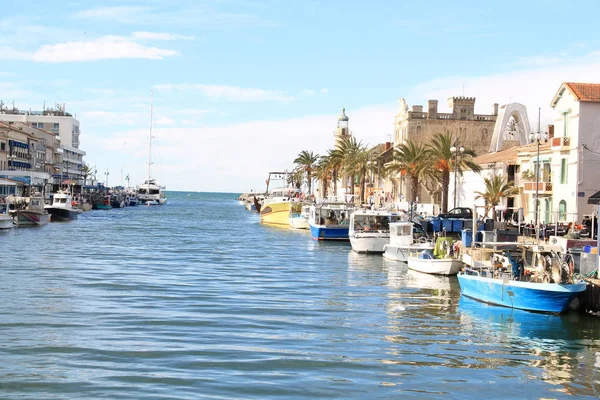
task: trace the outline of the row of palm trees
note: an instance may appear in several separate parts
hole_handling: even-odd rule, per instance
[[[300,189],[303,182],[307,183],[308,194],[312,194],[312,183],[315,178],[321,182],[324,191],[322,196],[327,198],[330,181],[333,185],[333,192],[337,193],[338,181],[343,182],[352,193],[354,185],[359,185],[361,204],[365,199],[367,174],[375,168],[381,177],[390,179],[398,184],[401,179],[406,179],[410,188],[409,201],[416,201],[420,189],[424,188],[433,199],[441,193],[441,208],[443,213],[448,210],[448,196],[451,170],[461,175],[467,170],[480,172],[482,168],[472,160],[476,155],[472,149],[465,149],[458,158],[450,148],[457,142],[450,132],[435,134],[430,142],[424,143],[408,140],[395,147],[391,154],[384,154],[378,147],[370,148],[353,137],[343,138],[334,149],[327,150],[327,154],[322,156],[306,150],[301,151],[293,161],[296,166],[292,175],[293,184]],[[476,192],[476,198],[482,198],[486,205],[486,216],[490,208],[495,214],[495,208],[500,202],[502,198],[514,195],[519,191],[513,184],[497,174],[484,179],[486,192]]]

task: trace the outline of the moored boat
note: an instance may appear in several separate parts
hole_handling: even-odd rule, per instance
[[[326,202],[310,206],[310,213],[308,221],[312,239],[317,240],[328,240],[349,241],[349,221],[350,215],[356,208],[353,203],[337,202]]]
[[[9,204],[7,203],[0,203],[0,229],[10,229],[14,227],[13,221],[13,217],[9,214]]]
[[[46,205],[45,208],[51,216],[51,221],[63,221],[76,219],[82,211],[74,206],[74,202],[72,197],[70,193],[62,191],[59,191],[53,195],[53,201],[51,205]]]
[[[573,299],[586,289],[586,282],[580,279],[575,278],[572,261],[564,260],[551,246],[527,245],[519,245],[515,250],[508,249],[489,252],[478,261],[472,254],[468,257],[463,257],[468,265],[458,276],[461,292],[465,296],[487,303],[513,308],[536,312],[559,313],[567,311]]]
[[[309,229],[308,220],[310,212],[310,204],[305,204],[301,202],[292,202],[290,209],[289,220],[289,224],[291,228],[298,229]]]
[[[438,237],[433,252],[430,250],[423,250],[413,249],[411,253],[407,256],[407,262],[408,268],[420,272],[437,275],[456,275],[463,265],[462,261],[454,250],[453,239],[449,237]]]
[[[44,198],[40,195],[31,195],[28,201],[27,207],[23,209],[16,209],[13,218],[16,225],[21,226],[46,225],[50,220],[50,215],[45,208]]]
[[[434,247],[433,243],[427,238],[427,235],[420,225],[407,221],[390,223],[390,233],[389,242],[384,247],[383,257],[387,259],[395,261],[406,262],[409,254],[426,250],[432,251]]]
[[[405,217],[399,213],[386,210],[357,209],[350,215],[349,230],[348,234],[351,245],[353,251],[360,253],[383,253],[385,245],[389,243],[390,237],[390,227],[391,223],[399,222]]]

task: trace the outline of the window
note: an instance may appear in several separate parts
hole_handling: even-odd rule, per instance
[[[40,122],[33,122],[32,125],[32,127],[40,129],[43,129],[44,128],[44,124]]]
[[[421,126],[417,126],[416,129],[416,134],[419,135],[421,134],[422,127]]]
[[[568,137],[568,111],[563,113],[563,124],[564,126],[563,131],[563,135],[564,137]]]
[[[6,151],[6,143],[4,142],[0,142],[0,151]]]
[[[563,184],[567,184],[568,182],[568,178],[567,180],[568,174],[568,169],[567,160],[566,158],[562,158],[561,161],[561,170],[560,183]]]
[[[565,200],[561,200],[559,203],[559,220],[562,221],[566,221],[566,202]]]

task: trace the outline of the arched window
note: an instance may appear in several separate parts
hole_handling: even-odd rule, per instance
[[[559,220],[562,221],[566,221],[566,215],[567,205],[565,200],[561,200],[559,203]]]
[[[422,128],[421,126],[417,126],[416,129],[416,134],[419,135],[421,134]]]

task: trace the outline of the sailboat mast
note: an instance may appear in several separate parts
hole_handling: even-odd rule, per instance
[[[151,175],[151,163],[152,165],[151,156],[152,135],[153,115],[153,92],[151,89],[151,93],[150,114],[150,120],[149,139],[149,143],[148,174],[148,184],[150,183]],[[149,188],[148,186],[148,190],[149,192]]]

